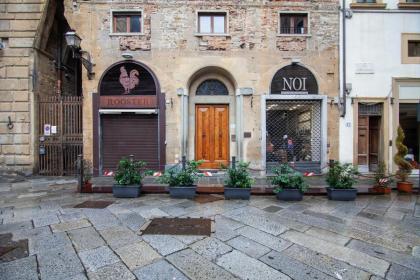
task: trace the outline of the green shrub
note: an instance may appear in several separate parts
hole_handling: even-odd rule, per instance
[[[283,164],[278,167],[272,170],[275,176],[271,178],[271,184],[278,186],[274,190],[275,193],[281,192],[284,189],[299,189],[302,193],[306,191],[309,185],[304,181],[304,178],[302,174],[294,170],[286,164]]]
[[[122,158],[118,163],[118,167],[114,176],[114,179],[118,185],[129,185],[140,184],[142,180],[144,175],[141,170],[146,164],[144,161],[138,161],[131,159],[126,158]]]
[[[248,169],[250,163],[243,162],[239,162],[235,167],[236,168],[230,167],[227,169],[227,173],[228,177],[225,181],[225,185],[230,188],[251,188],[252,185],[254,181],[251,177],[249,172]]]
[[[385,163],[382,161],[378,164],[378,168],[374,175],[375,185],[376,186],[385,188],[389,186],[392,181],[392,180],[388,173],[387,172]]]
[[[200,176],[198,168],[203,161],[202,160],[198,161],[187,161],[185,165],[185,169],[174,167],[167,170],[162,176],[158,178],[158,182],[162,183],[167,184],[172,187],[175,186],[193,186],[196,181]]]
[[[405,137],[403,129],[399,126],[397,131],[397,135],[396,142],[397,152],[394,157],[394,162],[398,165],[398,169],[396,174],[399,179],[403,182],[407,181],[407,179],[411,172],[412,168],[411,163],[404,159],[408,152],[407,148],[403,143]]]
[[[340,189],[351,189],[352,187],[356,182],[356,176],[358,173],[356,169],[350,164],[349,163],[343,164],[338,163],[340,162],[336,162],[332,167],[331,165],[327,174],[326,181],[330,187]]]

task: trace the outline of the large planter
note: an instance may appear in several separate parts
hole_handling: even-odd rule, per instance
[[[195,197],[196,193],[196,187],[195,185],[193,186],[170,186],[169,189],[170,196],[173,198],[177,198],[192,199]]]
[[[140,196],[141,190],[141,186],[139,185],[122,185],[114,184],[112,189],[114,197],[121,198],[135,198]]]
[[[276,194],[276,196],[278,200],[289,201],[301,201],[303,198],[303,193],[298,189],[286,189],[284,188]]]
[[[410,193],[412,193],[413,183],[409,182],[397,182],[397,188],[399,192]]]
[[[387,187],[374,186],[374,187],[370,189],[372,193],[377,194],[390,194],[391,192],[391,188]]]
[[[225,199],[237,199],[248,200],[250,199],[251,189],[252,188],[234,188],[224,187],[224,195]]]
[[[330,188],[326,188],[328,197],[328,199],[332,200],[341,201],[352,201],[356,199],[357,193],[357,189],[351,188],[353,189],[339,189],[328,187]]]

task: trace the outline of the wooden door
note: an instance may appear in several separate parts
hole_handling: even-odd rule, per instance
[[[358,165],[368,165],[369,145],[369,117],[367,116],[360,116],[359,114],[358,121]]]
[[[195,156],[196,160],[204,160],[204,161],[200,168],[218,169],[223,165],[228,165],[229,159],[229,109],[228,105],[196,105],[196,122],[195,145]]]

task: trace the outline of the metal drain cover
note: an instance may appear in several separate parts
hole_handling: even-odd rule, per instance
[[[210,236],[211,232],[211,220],[202,218],[156,218],[151,220],[150,224],[147,227],[142,233],[143,235],[147,234],[170,235],[201,235]]]
[[[76,208],[92,208],[101,209],[105,208],[115,202],[111,201],[86,201],[84,202],[79,204],[73,207]]]

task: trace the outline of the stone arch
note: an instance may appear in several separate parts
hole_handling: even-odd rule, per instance
[[[318,82],[316,77],[311,70],[308,69],[308,68],[298,64],[292,63],[281,68],[275,73],[271,81],[270,88],[270,94],[294,93],[298,93],[300,92],[310,94],[318,94],[319,92]]]

